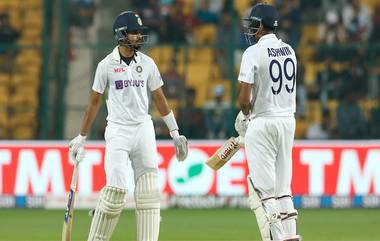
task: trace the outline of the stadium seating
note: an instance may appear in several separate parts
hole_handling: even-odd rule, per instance
[[[210,81],[218,82],[221,78],[221,74],[220,67],[215,63],[215,50],[210,47],[203,47],[181,48],[177,50],[170,46],[160,46],[149,49],[149,54],[156,62],[161,73],[165,73],[173,63],[172,61],[175,57],[178,72],[184,75],[187,86],[195,88],[197,93],[196,104],[198,107],[202,107],[208,98],[208,94],[210,91]],[[172,109],[175,109],[177,105],[173,105]]]
[[[253,1],[251,0],[235,0],[234,3],[234,7],[238,12],[241,17],[243,17],[247,10],[251,5]],[[273,5],[275,1],[273,0],[266,0],[265,2]]]
[[[5,59],[4,64],[8,64],[6,70],[0,73],[0,83],[2,87],[0,90],[0,103],[3,108],[0,111],[0,128],[7,128],[7,131],[0,130],[0,138],[30,139],[35,137],[38,120],[37,111],[39,103],[39,93],[42,59],[40,48],[42,43],[43,21],[43,0],[4,0],[0,2],[0,13],[5,12],[9,14],[11,26],[16,30],[20,31],[20,38],[16,41],[20,48],[12,55],[12,59]]]
[[[298,118],[297,117],[296,122],[295,139],[302,139],[306,137],[307,131],[309,124],[308,120],[300,118]]]
[[[8,105],[9,97],[9,87],[6,85],[0,85],[0,105],[1,109],[5,110]]]
[[[322,111],[321,104],[319,100],[309,100],[307,103],[307,111],[306,115],[307,117],[307,121],[310,123],[316,122],[317,123],[321,123],[322,117]]]
[[[377,103],[378,104],[376,100],[366,99],[364,99],[359,101],[359,106],[363,112],[364,116],[368,119],[370,117],[370,113],[373,108],[377,107]]]
[[[159,47],[155,47],[149,50],[149,54],[155,61],[158,65],[162,63],[166,63],[170,61],[172,59],[173,55],[173,48],[170,46],[161,46]]]
[[[215,81],[210,84],[209,92],[208,93],[207,100],[209,100],[213,99],[213,92],[210,90],[212,90],[218,85],[222,85],[224,88],[224,95],[223,97],[224,101],[230,101],[231,99],[231,81],[227,79],[220,79],[217,81]]]
[[[5,72],[0,69],[0,84],[5,87],[0,87],[0,104],[5,107],[0,111],[0,126],[9,128],[6,133],[19,138],[26,137],[35,131],[26,130],[29,126],[37,126],[38,120],[37,110],[39,103],[39,92],[42,62],[41,46],[43,39],[43,25],[44,21],[43,8],[44,0],[0,0],[0,13],[5,12],[9,13],[12,26],[22,34],[17,42],[21,47],[12,61],[0,57],[0,65],[11,63],[12,68],[10,72]],[[192,33],[190,46],[176,48],[174,44],[164,45],[160,43],[149,50],[149,54],[156,62],[162,74],[167,71],[175,59],[178,72],[184,75],[187,87],[195,87],[197,92],[196,105],[201,108],[204,103],[212,98],[212,89],[218,84],[222,84],[225,89],[225,99],[231,99],[231,85],[235,79],[226,79],[225,72],[218,63],[214,46],[217,34],[217,26],[213,24],[197,25],[195,20],[196,27],[191,29]],[[325,68],[325,63],[317,61],[315,56],[318,52],[318,22],[312,19],[302,20],[301,37],[297,49],[298,59],[305,67],[305,81],[306,89],[311,86],[315,86],[318,72]],[[321,122],[323,113],[320,101],[312,100],[307,102],[306,118],[297,121],[299,130],[297,136],[302,137],[306,132],[310,122]],[[252,0],[237,0],[232,2],[241,18],[248,11]],[[194,15],[195,9],[194,0],[182,0],[182,9],[186,17]],[[377,104],[371,100],[361,100],[359,104],[365,116],[369,117],[370,110]],[[339,104],[338,100],[329,100],[328,104],[333,122],[336,122],[336,110]],[[335,71],[343,71],[347,66],[347,62],[335,62],[331,65]],[[378,0],[363,0],[362,2],[369,6],[372,12],[377,4]],[[179,103],[169,100],[171,105],[174,109]],[[29,116],[24,122],[20,121],[22,114]],[[18,129],[23,129],[28,134],[22,135]],[[237,73],[234,74],[232,78],[236,78]],[[276,1],[265,1],[271,3]]]
[[[194,0],[182,0],[183,8],[183,13],[187,16],[193,14],[194,10]]]
[[[304,26],[303,24],[302,31],[301,46],[304,46],[317,43],[318,29],[318,25],[316,24],[305,24]]]
[[[195,41],[196,44],[214,44],[216,40],[217,30],[215,25],[213,24],[203,24],[205,25],[197,26],[199,27],[193,29],[193,34]]]
[[[328,107],[330,112],[330,116],[331,126],[335,126],[337,121],[337,117],[336,113],[339,103],[337,100],[329,100],[328,103]]]
[[[309,45],[305,45],[307,46],[299,46],[296,50],[297,56],[299,61],[305,62],[310,61],[311,61],[316,51],[314,50],[316,49]]]
[[[23,86],[16,89],[16,90],[11,97],[10,100],[9,106],[14,109],[31,109],[36,110],[38,106],[38,90],[37,92],[35,86]]]
[[[218,64],[214,63],[211,65],[210,76],[211,81],[216,82],[217,82],[221,79],[222,79],[223,75],[222,77],[222,72],[221,68]]]
[[[325,66],[324,63],[310,62],[306,62],[305,67],[305,77],[304,75],[305,80],[305,84],[313,84],[315,80],[316,82],[318,72],[322,70]]]
[[[0,72],[0,85],[5,86],[9,85],[10,83],[10,75],[8,73],[4,73]]]
[[[17,128],[14,128],[12,131],[11,137],[14,139],[24,140],[25,139],[32,139],[34,138],[36,134],[35,132],[35,128],[33,127],[23,125],[21,126],[17,126]]]
[[[378,5],[379,1],[377,0],[361,0],[362,3],[368,6],[369,10],[371,14],[372,15],[373,15],[375,8]]]
[[[250,6],[251,0],[240,0],[238,1],[234,1],[234,7],[238,12],[240,16],[243,16],[245,12]]]
[[[196,106],[201,107],[205,102],[207,97],[207,93],[209,88],[210,72],[210,65],[205,65],[201,63],[189,63],[186,70],[186,85],[192,87],[196,89]]]
[[[188,54],[189,55],[188,58],[189,63],[195,63],[210,64],[214,61],[215,57],[215,50],[209,47],[193,47],[195,48],[190,48]]]
[[[0,110],[0,138],[3,139],[8,138],[8,112],[5,110]]]

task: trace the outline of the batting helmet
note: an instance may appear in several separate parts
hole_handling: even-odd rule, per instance
[[[136,50],[141,47],[142,44],[146,43],[147,39],[147,35],[144,33],[147,28],[144,26],[140,17],[138,14],[132,11],[126,11],[119,14],[114,21],[113,26],[113,32],[115,41],[119,44],[132,48]],[[139,34],[140,37],[138,42],[132,44],[128,38],[128,33]]]
[[[267,29],[274,31],[277,28],[279,19],[279,15],[275,7],[264,3],[260,3],[255,5],[252,9],[248,18],[244,18],[243,21],[245,22],[245,26],[244,27],[246,28],[245,35],[249,44],[251,44],[260,27],[261,24]]]

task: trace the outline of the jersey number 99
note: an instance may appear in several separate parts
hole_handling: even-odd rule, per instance
[[[271,88],[273,94],[276,95],[280,94],[281,90],[282,90],[283,80],[283,75],[287,81],[292,81],[291,87],[291,89],[289,84],[285,84],[285,88],[288,93],[292,93],[294,90],[295,86],[296,74],[296,70],[295,65],[292,59],[290,58],[286,58],[282,67],[280,62],[274,59],[270,62],[269,68],[269,72],[272,80],[275,83],[279,82],[277,85],[277,89],[274,88],[274,84],[273,84]],[[289,64],[293,67],[292,68],[291,70],[287,69]],[[279,70],[277,71],[273,71],[277,69]]]

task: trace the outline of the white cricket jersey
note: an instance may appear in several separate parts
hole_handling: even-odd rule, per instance
[[[115,124],[131,124],[140,123],[151,117],[148,113],[149,105],[148,91],[153,91],[164,85],[158,69],[152,58],[140,52],[137,52],[134,59],[128,65],[121,60],[117,45],[112,52],[108,55],[98,64],[92,89],[97,92],[103,94],[107,86],[108,88],[108,97],[106,101],[108,113],[107,119],[108,123]]]
[[[295,52],[290,45],[277,38],[275,34],[268,34],[261,37],[257,43],[247,48],[243,54],[238,81],[247,83],[254,84],[252,96],[252,104],[253,102],[252,113],[252,117],[267,116],[294,116],[296,105],[296,82],[297,62]]]

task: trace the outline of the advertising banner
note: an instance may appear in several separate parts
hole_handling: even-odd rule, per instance
[[[380,142],[361,141],[353,142],[332,141],[318,142],[303,142],[295,142],[293,150],[293,175],[292,188],[294,196],[329,197],[325,200],[318,199],[319,206],[324,203],[344,202],[344,199],[334,200],[330,197],[380,196]],[[205,165],[205,161],[222,145],[224,141],[196,141],[190,142],[190,148],[187,160],[181,163],[176,160],[174,150],[171,142],[162,141],[158,143],[159,179],[159,184],[162,194],[169,197],[174,196],[179,200],[184,196],[208,196],[235,197],[246,196],[248,191],[246,180],[248,169],[244,149],[239,150],[229,162],[217,172]],[[0,196],[53,196],[60,197],[65,196],[69,188],[73,164],[69,159],[67,142],[0,142]],[[87,152],[85,160],[80,164],[78,180],[78,196],[93,196],[105,185],[105,174],[103,168],[105,151],[103,142],[89,142],[87,146]],[[134,182],[132,168],[129,162],[129,173],[126,177],[130,186],[128,192],[133,193]]]

